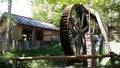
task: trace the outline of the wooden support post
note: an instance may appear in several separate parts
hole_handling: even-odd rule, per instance
[[[13,64],[13,68],[17,68],[17,61],[16,60],[12,60]]]
[[[35,39],[35,28],[32,28],[32,41],[36,40]]]
[[[115,65],[115,59],[114,52],[110,52],[111,55],[114,55],[110,57],[112,68],[116,68]]]
[[[88,33],[85,35],[86,45],[86,49],[87,55],[92,55],[92,46],[91,39],[91,35],[92,34]],[[88,67],[92,67],[92,59],[87,59],[87,63],[88,61],[87,65]]]

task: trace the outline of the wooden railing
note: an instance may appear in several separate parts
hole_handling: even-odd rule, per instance
[[[71,60],[75,59],[73,60],[87,59],[92,59],[103,58],[110,57],[111,63],[113,68],[115,68],[115,56],[118,56],[112,52],[110,54],[102,55],[86,55],[72,56],[54,56],[40,57],[20,57],[12,58],[13,64],[13,68],[17,68],[17,61],[21,61],[30,60]]]

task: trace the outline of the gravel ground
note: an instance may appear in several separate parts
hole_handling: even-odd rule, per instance
[[[109,42],[111,49],[114,53],[119,54],[120,52],[120,40],[119,42],[114,40],[114,41]]]
[[[117,54],[120,54],[120,40],[119,42],[114,40],[115,41],[111,41],[109,42],[112,52],[113,52]],[[104,58],[101,63],[102,65],[106,65],[107,61],[108,62],[110,58]]]

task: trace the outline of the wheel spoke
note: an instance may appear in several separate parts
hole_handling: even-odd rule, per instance
[[[88,27],[89,26],[87,26],[83,28],[83,32],[85,32]]]
[[[74,44],[77,39],[79,38],[80,34],[77,34],[73,39],[71,42],[71,44]]]
[[[71,29],[70,27],[71,31],[72,34],[70,34],[71,40],[71,44],[73,48],[75,55],[80,55],[82,46],[83,46],[83,40],[81,36],[79,35],[82,35],[83,31],[82,29],[83,27],[84,18],[84,14],[82,14],[82,20],[80,20],[80,17],[78,13],[79,13],[79,9],[77,7],[76,10],[76,14],[72,16],[71,15],[71,19],[72,21],[70,23],[72,27]],[[85,31],[87,29],[86,27]],[[82,23],[81,24],[81,22],[82,22]]]
[[[78,32],[80,32],[79,29],[75,23],[71,22],[71,23],[75,28]]]
[[[76,24],[78,21],[78,19],[77,16],[74,23]]]
[[[95,26],[97,25],[93,25],[92,32],[93,35],[95,32]]]
[[[69,28],[70,32],[74,33],[74,28],[71,23],[70,25],[69,23]]]
[[[83,42],[81,36],[78,40],[77,49],[76,47],[77,53],[75,54],[80,55],[81,51],[81,47],[83,46]]]
[[[83,28],[84,16],[85,16],[83,12],[82,17],[81,24],[81,28]]]

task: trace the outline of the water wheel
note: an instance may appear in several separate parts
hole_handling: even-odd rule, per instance
[[[65,55],[80,55],[80,53],[84,53],[84,51],[81,51],[81,47],[84,46],[85,46],[84,43],[85,42],[84,37],[85,32],[87,32],[89,27],[88,23],[85,16],[87,16],[82,12],[84,11],[79,11],[80,7],[79,9],[80,4],[75,4],[77,5],[71,5],[66,7],[63,12],[61,19],[60,26],[60,30],[61,44]]]
[[[84,7],[82,4],[77,4],[73,5],[70,5],[64,8],[61,18],[60,23],[60,36],[61,44],[64,54],[65,55],[69,56],[70,55],[75,55],[77,56],[83,54],[88,54],[86,53],[90,51],[86,49],[86,45],[90,45],[85,43],[90,41],[88,40],[86,40],[86,36],[85,36],[90,30],[91,34],[89,35],[98,35],[103,34],[103,36],[106,40],[106,33],[104,28],[102,24],[100,23],[102,22],[97,21],[97,20],[96,16],[91,13],[90,14],[90,19],[92,20],[91,23],[92,21],[91,25],[89,22],[88,24],[88,19],[89,11],[85,8]],[[87,65],[87,60],[82,60],[83,64]],[[91,47],[93,43],[92,44],[91,37],[93,38],[95,36],[90,36],[89,39],[90,37]],[[70,61],[71,63],[69,65],[74,63],[76,61]],[[105,32],[100,32],[103,31]]]
[[[75,55],[86,54],[86,50],[85,41],[84,35],[88,30],[89,27],[86,16],[84,12],[85,11],[78,10],[81,9],[80,6],[80,4],[74,4],[76,5],[71,5],[66,7],[63,12],[60,23],[60,30],[61,44],[65,55]]]

